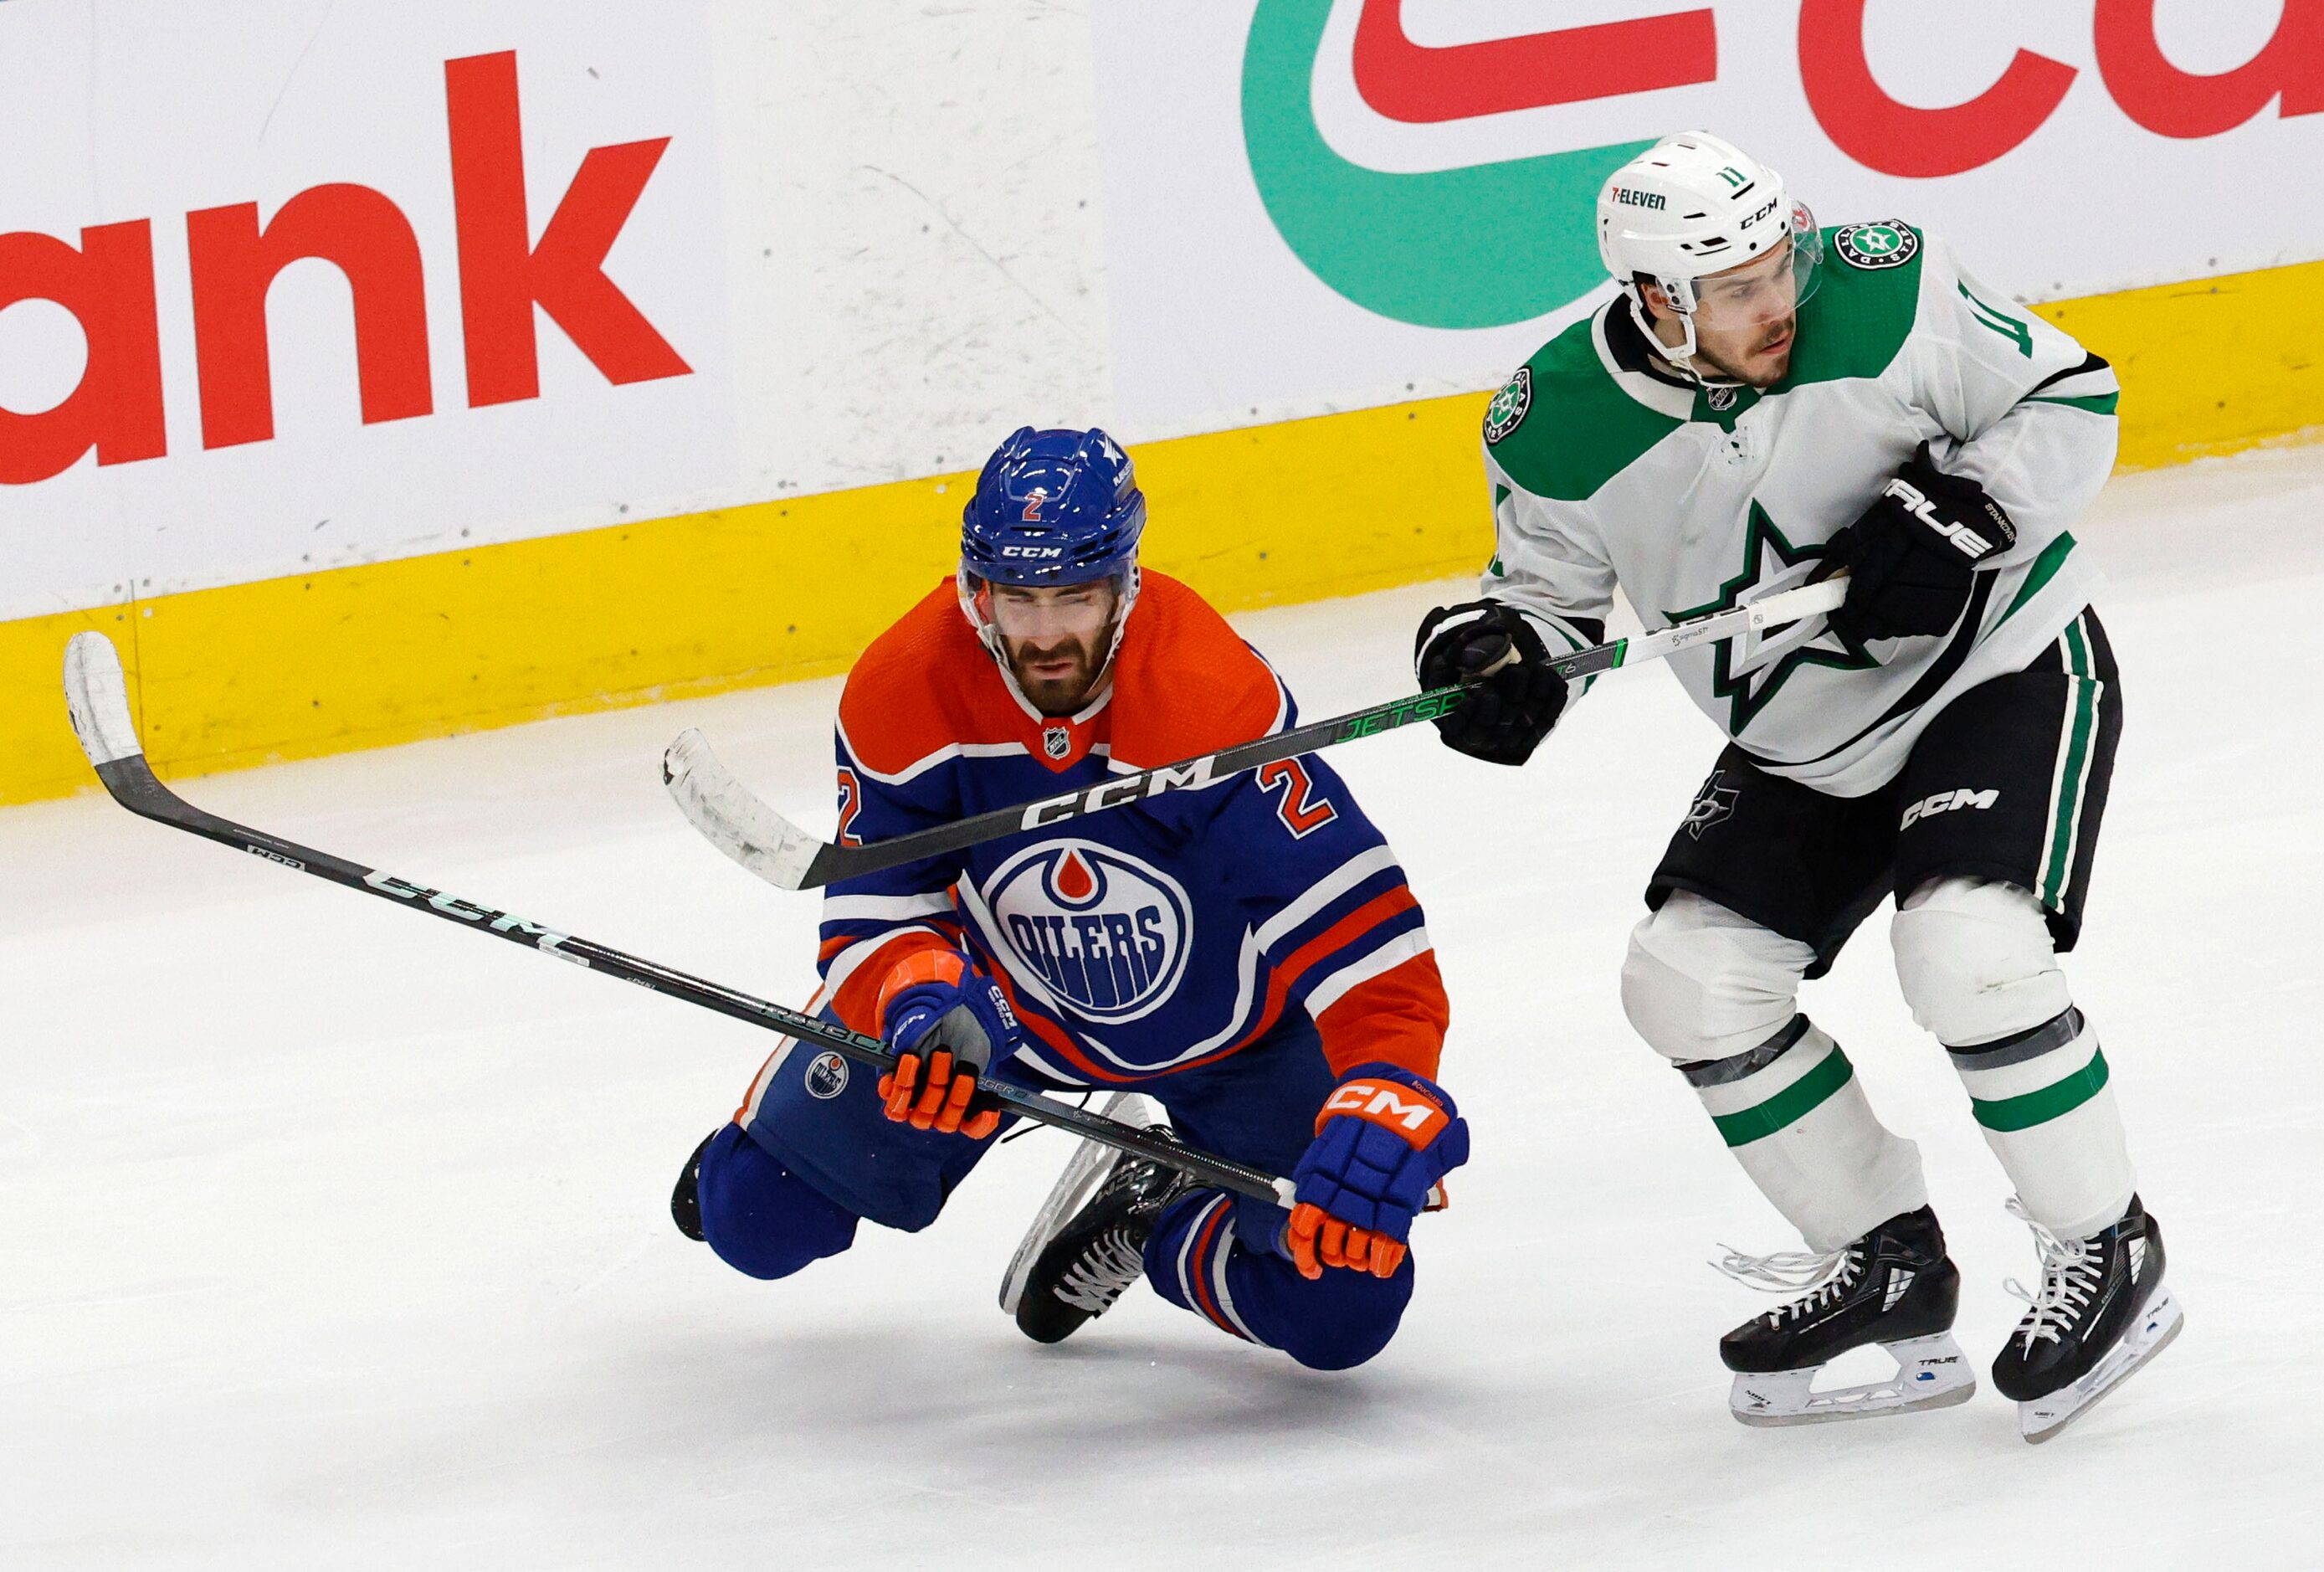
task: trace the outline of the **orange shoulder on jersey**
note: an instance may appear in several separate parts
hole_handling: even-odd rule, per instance
[[[1268,734],[1283,714],[1284,698],[1270,669],[1194,590],[1167,576],[1148,571],[1119,653],[1112,705],[1111,760],[1116,768],[1148,769],[1246,742]]]
[[[948,746],[1038,741],[1038,733],[1021,707],[1010,698],[994,664],[960,609],[954,583],[943,580],[867,648],[847,677],[839,705],[840,724],[857,762],[877,776],[894,777]]]
[[[1432,950],[1425,950],[1349,989],[1315,1019],[1324,1055],[1335,1076],[1342,1077],[1359,1064],[1385,1062],[1435,1080],[1450,1016],[1449,1001]]]

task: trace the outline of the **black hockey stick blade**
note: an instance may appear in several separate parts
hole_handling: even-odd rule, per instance
[[[267,860],[529,948],[830,1051],[878,1072],[892,1068],[896,1058],[880,1040],[693,976],[258,831],[195,808],[160,781],[148,764],[130,710],[118,653],[105,634],[84,631],[69,641],[64,662],[64,689],[74,729],[100,781],[121,806],[139,815]],[[979,1093],[1009,1112],[1188,1172],[1204,1183],[1290,1207],[1294,1202],[1290,1182],[1254,1168],[1176,1143],[1057,1099],[997,1081],[986,1081]]]
[[[762,879],[786,890],[811,889],[966,848],[1004,836],[1035,830],[1173,791],[1205,788],[1246,771],[1447,715],[1464,698],[1467,688],[1453,686],[1429,690],[1174,763],[1120,776],[1091,786],[868,844],[835,845],[816,837],[757,797],[723,765],[697,729],[682,731],[664,753],[663,779],[674,800],[701,834],[733,860]],[[1604,643],[1551,662],[1569,682],[1665,655],[1692,645],[1833,610],[1846,595],[1844,578],[1800,587],[1648,633]]]

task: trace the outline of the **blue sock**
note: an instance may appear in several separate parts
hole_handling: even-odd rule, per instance
[[[1308,1281],[1277,1250],[1256,1248],[1239,1236],[1235,1225],[1236,1197],[1215,1189],[1197,1191],[1173,1204],[1145,1249],[1147,1278],[1165,1299],[1202,1316],[1230,1334],[1281,1350],[1303,1365],[1322,1370],[1346,1369],[1363,1363],[1379,1352],[1392,1337],[1413,1290],[1415,1272],[1410,1254],[1388,1280],[1343,1269],[1327,1268],[1320,1280]],[[1263,1208],[1278,1220],[1279,1209]]]

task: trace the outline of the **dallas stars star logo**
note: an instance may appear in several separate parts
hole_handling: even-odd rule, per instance
[[[1712,643],[1713,696],[1729,702],[1729,735],[1738,738],[1801,666],[1812,665],[1846,670],[1872,669],[1879,663],[1858,645],[1849,643],[1826,629],[1766,664],[1756,661],[1768,636],[1750,633]],[[1794,547],[1756,500],[1751,504],[1744,544],[1742,571],[1721,584],[1720,596],[1702,605],[1663,614],[1674,624],[1736,607],[1755,589],[1794,575],[1794,570],[1821,559],[1823,546]],[[1790,630],[1774,630],[1778,639]]]
[[[1714,770],[1703,783],[1681,826],[1690,837],[1699,841],[1705,830],[1732,816],[1741,788],[1722,785],[1723,771]]]

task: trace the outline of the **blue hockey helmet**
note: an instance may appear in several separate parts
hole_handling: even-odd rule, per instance
[[[1023,426],[1010,436],[988,460],[964,510],[961,565],[963,578],[1021,587],[1061,586],[1131,574],[1148,510],[1129,457],[1104,430],[1036,430]]]

